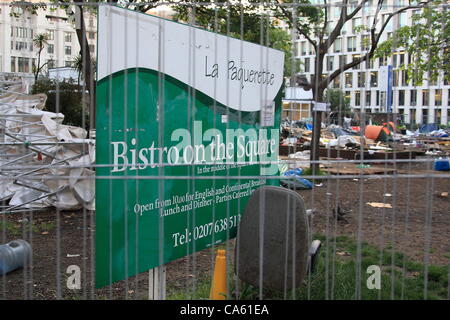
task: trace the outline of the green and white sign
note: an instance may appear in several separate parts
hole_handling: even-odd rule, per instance
[[[186,25],[115,7],[99,6],[96,159],[96,286],[100,287],[150,269],[232,238],[236,235],[236,229],[248,199],[252,192],[262,185],[276,182],[265,177],[278,174],[278,152],[284,53],[276,50],[213,33]]]

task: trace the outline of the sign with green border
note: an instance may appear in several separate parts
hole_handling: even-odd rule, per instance
[[[284,53],[276,50],[221,35],[190,26],[112,6],[99,6],[98,38],[96,156],[96,287],[101,287],[137,274],[235,237],[237,227],[249,196],[261,185],[279,182],[266,177],[278,174],[278,152]]]

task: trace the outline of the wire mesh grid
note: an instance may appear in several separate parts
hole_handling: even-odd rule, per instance
[[[426,123],[444,124],[450,121],[448,71],[437,63],[437,77],[417,83],[408,66],[414,56],[394,34],[418,23],[413,15],[434,14],[448,37],[447,5],[441,1],[208,1],[13,2],[1,2],[2,31],[0,116],[1,244],[21,239],[29,244],[29,257],[1,276],[1,299],[209,299],[216,279],[218,248],[226,251],[225,289],[221,297],[231,299],[450,299],[450,232],[448,192],[450,173],[435,169],[449,158],[448,130],[417,129]],[[234,133],[233,144],[252,139],[247,130],[264,128],[259,113],[246,110],[245,74],[238,91],[229,80],[232,66],[244,74],[246,65],[269,72],[274,51],[282,52],[280,92],[272,96],[267,86],[259,85],[256,103],[261,106],[276,100],[275,123],[265,137],[269,148],[273,140],[276,158],[233,158],[231,162],[212,157],[212,161],[194,161],[195,149],[191,146],[191,162],[186,152],[164,156],[163,147],[169,141],[198,143],[196,130],[200,130],[200,143]],[[264,187],[254,209],[246,205],[252,193],[264,184],[281,185],[302,197],[272,198]],[[236,240],[240,218],[253,209],[258,212],[245,231],[258,236],[253,245]],[[308,246],[316,239],[322,241],[313,267],[299,238],[306,234]],[[198,57],[201,44],[210,46],[209,61]],[[187,71],[182,79],[172,76],[172,63]],[[378,56],[376,49],[390,42],[392,52]],[[284,252],[283,262],[275,268],[270,260],[279,256],[275,251]],[[9,268],[5,245],[0,271]],[[206,96],[202,86],[207,74],[212,84]],[[306,216],[306,230],[297,230],[301,216]],[[60,67],[65,64],[75,69],[68,77]],[[296,216],[295,200],[304,204],[301,214]],[[248,268],[238,261],[258,257]],[[221,60],[228,62],[223,76],[219,65]],[[276,171],[266,175],[263,168],[276,166]],[[448,38],[439,49],[448,54]],[[270,220],[273,214],[280,216],[281,225]],[[170,42],[181,42],[179,53]],[[186,206],[183,213],[177,213],[178,204]],[[249,57],[250,42],[257,44]],[[283,284],[276,289],[270,286],[278,281]],[[184,33],[177,38],[174,29]],[[115,9],[119,18],[111,19]],[[150,19],[148,14],[163,17]]]

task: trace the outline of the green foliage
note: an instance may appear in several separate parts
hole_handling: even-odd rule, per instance
[[[0,230],[2,233],[4,229],[5,231],[13,236],[17,237],[18,236],[22,233],[21,228],[21,227],[16,224],[13,223],[8,221],[0,221]]]
[[[330,105],[331,112],[336,113],[340,116],[343,117],[347,117],[351,116],[352,112],[350,106],[350,98],[346,97],[343,91],[339,89],[337,89],[327,88],[325,94],[325,101],[331,104]]]
[[[194,7],[186,6],[174,6],[173,8],[176,13],[173,18],[174,20],[187,22],[210,30],[216,32],[251,42],[271,47],[285,52],[285,60],[284,75],[287,76],[298,73],[300,71],[298,58],[293,63],[292,53],[293,51],[291,37],[289,33],[276,25],[280,22],[270,18],[281,14],[273,6],[267,5],[264,10],[251,5],[254,1],[249,1],[248,4],[241,3],[231,6],[198,6]],[[223,3],[227,1],[219,0],[221,1],[210,1],[208,2]]]
[[[450,11],[442,6],[447,2],[440,0],[434,0],[431,5],[424,8],[420,14],[413,15],[412,26],[404,26],[395,31],[392,37],[379,45],[375,53],[375,57],[389,56],[403,48],[409,57],[409,61],[398,68],[401,70],[406,70],[410,81],[417,85],[421,85],[424,80],[433,81],[437,81],[440,73],[444,74],[444,80],[450,81]]]
[[[59,112],[65,114],[64,124],[82,127],[88,130],[89,128],[89,116],[87,108],[83,107],[82,98],[83,98],[82,89],[73,79],[58,82],[52,79],[46,78],[42,78],[35,82],[32,92],[33,94],[40,93],[45,93],[48,98],[46,102],[45,110],[53,112]],[[83,113],[85,121],[83,123]],[[57,98],[59,103],[57,105]]]

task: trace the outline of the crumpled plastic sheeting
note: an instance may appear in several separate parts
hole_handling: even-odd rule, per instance
[[[0,142],[11,143],[16,145],[0,145],[0,166],[11,167],[16,166],[17,170],[8,170],[0,171],[0,198],[10,206],[17,206],[23,208],[32,208],[55,207],[61,210],[73,210],[83,208],[90,210],[95,210],[95,172],[87,167],[95,163],[95,140],[87,139],[87,131],[82,128],[62,124],[64,118],[64,114],[43,111],[47,98],[46,94],[27,95],[18,91],[9,92],[0,96],[0,113],[15,116],[11,117],[6,116],[0,117],[0,134]],[[28,179],[26,174],[20,177],[21,173],[43,166],[39,171],[29,173],[38,179]],[[33,145],[33,142],[51,143],[47,145]],[[54,176],[55,179],[40,178],[39,176]],[[58,144],[58,142],[73,142],[77,144]],[[19,161],[9,163],[18,157],[24,157]],[[16,179],[21,185],[15,183]],[[30,148],[39,148],[34,150]]]
[[[304,168],[308,168],[310,165],[310,153],[309,149],[304,151],[300,151],[295,153],[288,156],[290,160],[289,165],[289,169]]]

